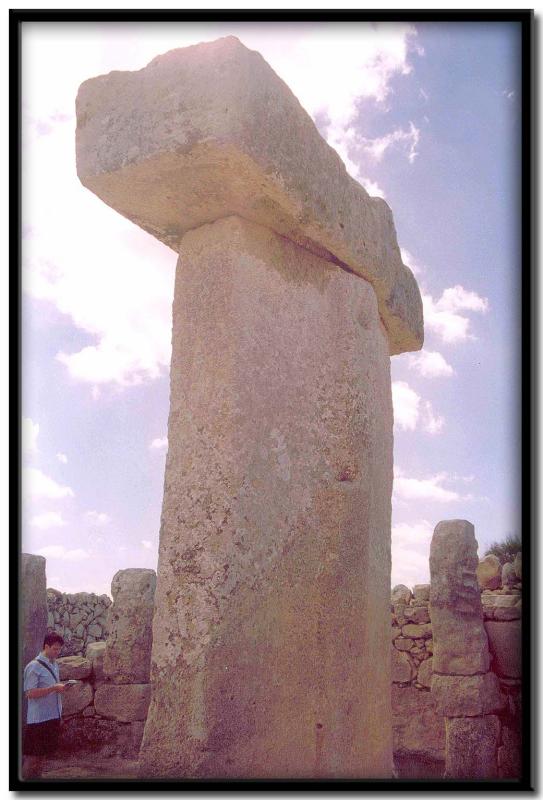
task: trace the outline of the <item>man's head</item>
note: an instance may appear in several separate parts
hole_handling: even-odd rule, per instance
[[[46,657],[52,661],[59,657],[64,641],[63,637],[57,633],[53,632],[51,633],[47,633],[44,638],[43,651]]]

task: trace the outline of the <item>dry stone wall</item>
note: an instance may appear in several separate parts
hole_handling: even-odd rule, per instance
[[[445,719],[430,691],[434,664],[434,638],[429,609],[429,584],[410,587],[403,585],[395,586],[391,594],[392,676],[392,694],[394,757],[397,764],[418,763],[421,773],[413,773],[409,777],[425,777],[444,769],[445,759]],[[497,678],[499,690],[505,699],[502,708],[497,714],[499,728],[492,719],[489,723],[496,728],[498,778],[519,778],[521,765],[521,628],[522,594],[521,559],[520,553],[512,564],[501,565],[495,556],[482,558],[477,571],[484,626],[488,640],[490,673]],[[450,740],[453,744],[462,739],[461,722],[450,725]],[[467,707],[470,686],[464,686],[464,690],[456,691],[456,699]],[[452,695],[455,686],[447,685],[447,695]]]
[[[47,588],[47,630],[58,632],[65,640],[62,656],[83,655],[88,645],[94,642],[106,640],[108,632],[108,612],[112,602],[109,596],[105,594],[99,596],[93,593],[82,592],[74,593],[64,593],[52,588]]]

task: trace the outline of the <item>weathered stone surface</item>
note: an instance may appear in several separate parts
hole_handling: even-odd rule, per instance
[[[510,748],[502,745],[502,746],[498,748],[498,769],[500,778],[513,778],[518,779],[522,777],[522,761],[521,750],[517,747]]]
[[[477,580],[477,545],[472,524],[464,520],[450,520],[438,523],[433,534],[430,551],[431,588],[430,593],[430,613],[434,642],[434,671],[445,674],[470,675],[486,672],[490,664],[487,638],[484,626],[480,591]]]
[[[410,651],[414,646],[414,640],[400,636],[394,639],[394,647],[401,651]]]
[[[510,562],[506,562],[502,567],[501,572],[501,580],[503,587],[508,587],[512,586],[517,582],[517,578],[514,565]]]
[[[429,624],[406,624],[402,626],[402,636],[416,639],[420,638],[425,639],[432,637],[432,626]]]
[[[408,656],[404,653],[398,651],[396,648],[392,647],[391,659],[392,681],[395,683],[400,683],[409,682],[412,678],[414,674],[414,671]]]
[[[80,681],[76,684],[70,686],[62,695],[62,713],[64,718],[80,713],[83,709],[91,703],[93,698],[93,691],[92,687],[89,683]]]
[[[22,651],[21,655],[23,668],[42,650],[44,637],[47,631],[47,620],[48,616],[46,590],[46,561],[44,557],[36,555],[23,553],[21,559],[20,593],[21,603],[21,641]]]
[[[399,636],[401,635],[401,630],[398,626],[394,625],[391,628],[391,636],[392,640],[394,640]]]
[[[505,699],[500,690],[498,679],[494,673],[488,672],[482,675],[457,676],[449,675],[441,675],[434,672],[431,683],[431,689],[437,707],[445,717],[466,717],[492,713],[503,709],[505,705]],[[433,657],[433,665],[435,670],[435,656]]]
[[[407,607],[404,614],[405,618],[408,622],[413,623],[416,625],[427,624],[430,622],[430,617],[429,613],[428,608],[421,606],[413,606],[411,607]]]
[[[516,576],[519,581],[522,579],[522,556],[521,552],[518,552],[515,557],[513,564]]]
[[[522,609],[520,605],[514,605],[516,606],[504,607],[495,607],[493,613],[493,619],[497,621],[507,621],[521,619]]]
[[[429,601],[430,589],[430,584],[418,584],[413,587],[413,596],[415,600]]]
[[[477,577],[479,585],[482,589],[487,589],[492,590],[501,587],[501,573],[502,569],[501,564],[497,556],[490,554],[479,561],[477,568]]]
[[[488,621],[484,623],[488,636],[490,650],[494,659],[493,668],[499,676],[514,678],[518,678],[522,675],[521,666],[522,649],[521,644],[521,619],[512,621]]]
[[[151,693],[151,684],[124,684],[120,685],[112,684],[102,684],[96,688],[94,699],[95,711],[103,717],[121,722],[132,722],[146,719]]]
[[[367,283],[261,227],[231,216],[187,234],[182,242],[175,294],[168,449],[153,637],[153,693],[142,749],[142,775],[269,777],[389,776],[392,759],[390,717],[390,499],[392,483],[392,417],[388,350],[373,291]]]
[[[150,569],[125,569],[116,573],[112,581],[112,589],[113,603],[110,610],[109,621],[109,632],[107,637],[103,663],[104,676],[113,683],[145,683],[149,682],[152,638],[152,624],[156,583],[156,573]]]
[[[418,670],[417,677],[418,682],[423,686],[427,688],[431,688],[431,684],[433,672],[433,658],[429,657],[424,660],[420,665]]]
[[[59,667],[61,681],[72,679],[81,680],[90,676],[92,669],[92,664],[87,658],[75,655],[61,658],[57,660]]]
[[[413,595],[410,589],[406,585],[400,584],[393,587],[391,594],[391,603],[394,607],[397,604],[401,604],[408,605]]]
[[[499,718],[493,714],[481,717],[469,718],[446,719],[445,723],[446,737],[446,767],[444,777],[450,779],[489,779],[498,777],[497,751],[500,728]]]
[[[503,607],[511,607],[516,605],[521,602],[519,595],[488,594],[483,594],[481,597],[483,608],[484,606]]]
[[[420,691],[413,687],[400,687],[392,684],[392,699],[394,746],[394,754],[415,755],[421,755],[437,760],[445,758],[445,726],[443,716],[436,710],[434,701],[430,692]]]
[[[421,348],[423,339],[422,303],[418,286],[410,270],[402,264],[391,212],[384,200],[370,197],[358,182],[349,176],[338,154],[321,137],[314,123],[288,88],[258,53],[247,49],[233,36],[213,42],[171,51],[154,59],[146,68],[133,72],[116,71],[83,82],[77,97],[77,168],[80,181],[109,205],[176,250],[185,232],[234,214],[269,228],[319,255],[339,260],[372,284],[378,298],[380,315],[387,330],[391,354]]]
[[[102,682],[104,680],[103,663],[106,645],[106,642],[93,642],[88,645],[86,651],[86,658],[91,662],[92,668],[92,675],[94,683]]]

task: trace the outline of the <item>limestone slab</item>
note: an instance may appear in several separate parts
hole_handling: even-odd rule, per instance
[[[79,713],[91,703],[93,698],[93,688],[88,682],[78,681],[78,683],[72,685],[61,695],[62,701],[62,714],[65,718]]]
[[[430,692],[419,691],[414,687],[401,687],[392,684],[392,693],[393,727],[394,739],[394,754],[426,756],[433,759],[440,760],[445,759],[445,725],[443,716],[436,709],[434,700]]]
[[[152,696],[141,753],[142,775],[212,777],[362,777],[390,775],[392,760],[390,693],[390,503],[392,483],[392,414],[388,346],[371,285],[267,229],[231,216],[187,234],[182,241],[175,289],[168,448],[153,631]]]
[[[81,656],[74,655],[57,659],[60,672],[60,680],[62,681],[72,679],[81,680],[90,676],[92,669],[92,662]]]
[[[498,589],[501,585],[501,572],[502,568],[499,559],[494,554],[489,554],[480,561],[477,567],[477,575],[479,586],[483,589]]]
[[[446,735],[446,765],[444,778],[476,780],[498,778],[498,744],[500,728],[500,722],[498,717],[494,715],[481,716],[483,717],[446,719],[445,723]]]
[[[94,706],[97,713],[103,717],[125,723],[146,720],[151,694],[151,684],[101,684],[96,690],[94,697]]]
[[[393,683],[400,683],[409,682],[413,676],[414,672],[411,662],[407,654],[399,651],[393,647],[391,649],[392,679]]]
[[[483,675],[457,676],[442,675],[434,673],[431,682],[431,690],[436,703],[442,714],[449,717],[465,717],[492,713],[503,709],[506,701],[500,690],[498,679],[494,673],[488,672]],[[435,655],[432,663],[435,670]]]
[[[116,210],[177,251],[184,233],[229,215],[237,215],[270,228],[316,254],[342,264],[371,283],[377,295],[380,313],[388,334],[390,354],[420,349],[423,341],[422,301],[413,273],[402,263],[391,211],[383,199],[371,196],[348,173],[338,154],[321,137],[314,123],[284,83],[258,53],[248,49],[231,35],[217,41],[171,51],[152,60],[145,68],[134,72],[115,71],[89,80],[81,85],[76,101],[77,123],[76,137],[77,171],[83,184]]]

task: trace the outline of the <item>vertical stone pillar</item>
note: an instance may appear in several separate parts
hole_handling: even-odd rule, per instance
[[[23,669],[29,661],[33,659],[43,646],[43,639],[47,631],[46,567],[46,559],[41,556],[23,553],[21,561],[21,582],[20,586],[21,612],[21,629],[22,665]]]
[[[504,699],[500,691],[498,679],[489,669],[488,640],[483,622],[483,612],[477,576],[478,556],[473,524],[463,520],[441,521],[435,528],[430,549],[430,613],[434,643],[432,691],[438,707],[445,716],[446,748],[445,778],[471,779],[494,778],[498,776],[497,751],[501,723],[495,713],[503,708]]]
[[[77,161],[80,180],[107,203],[179,252],[174,303],[169,431],[153,634],[151,701],[141,753],[141,776],[222,778],[323,777],[389,777],[392,765],[389,650],[390,520],[392,478],[392,414],[389,355],[422,347],[422,305],[417,283],[401,260],[389,207],[350,178],[337,154],[325,143],[295,97],[259,55],[232,37],[162,55],[136,73],[115,72],[83,83],[78,94]]]
[[[141,684],[149,682],[152,639],[152,624],[156,583],[156,573],[153,569],[134,568],[118,571],[113,578],[111,587],[113,602],[108,611],[108,623],[109,627],[103,662],[103,673],[106,680],[116,684]]]

